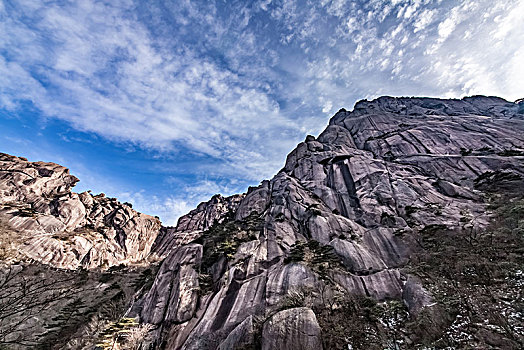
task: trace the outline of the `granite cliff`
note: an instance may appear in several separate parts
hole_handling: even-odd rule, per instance
[[[107,268],[116,265],[140,261],[147,257],[161,227],[160,219],[133,211],[129,204],[123,204],[102,194],[94,196],[87,192],[79,194],[72,192],[72,188],[79,180],[69,173],[68,169],[54,163],[30,162],[23,158],[0,153],[0,221],[17,233],[16,239],[10,241],[11,249],[20,252],[24,257],[59,268],[71,269],[101,267]]]
[[[489,347],[517,349],[523,345],[522,270],[521,198],[524,193],[524,104],[509,102],[497,97],[475,96],[457,100],[382,97],[375,100],[358,102],[352,111],[340,110],[318,137],[308,136],[288,156],[284,166],[274,177],[240,195],[225,197],[217,195],[180,219],[176,227],[162,227],[157,219],[141,214],[115,200],[87,193],[75,194],[70,190],[77,180],[64,168],[52,163],[31,163],[21,158],[5,155],[0,157],[0,212],[4,225],[24,239],[13,241],[9,249],[19,252],[8,263],[26,259],[62,269],[125,267],[138,263],[154,266],[147,283],[138,288],[120,316],[135,320],[131,328],[144,330],[134,349],[372,349]],[[481,309],[486,294],[491,298],[492,308]],[[496,271],[492,261],[501,261],[506,272]],[[498,311],[502,319],[481,319]]]

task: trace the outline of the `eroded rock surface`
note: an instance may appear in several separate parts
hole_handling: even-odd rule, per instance
[[[253,316],[248,316],[245,320],[236,327],[227,337],[224,341],[219,344],[218,350],[236,350],[249,349],[254,347],[255,341],[255,332],[253,324]]]
[[[18,234],[14,238],[18,250],[27,258],[59,268],[75,269],[80,268],[106,267],[140,261],[147,257],[161,227],[160,221],[156,218],[136,212],[127,204],[123,204],[112,198],[107,198],[103,194],[94,196],[86,192],[78,194],[71,191],[78,179],[69,173],[69,169],[53,163],[39,162],[29,162],[25,159],[0,153],[0,219]]]
[[[316,319],[315,315],[311,309],[305,308],[294,308],[279,312],[267,320],[264,326],[262,334],[262,350],[282,349],[297,350],[322,350],[321,335],[321,330]]]

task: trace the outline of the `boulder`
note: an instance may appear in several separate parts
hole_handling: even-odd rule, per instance
[[[262,335],[262,350],[282,349],[295,350],[322,350],[321,331],[314,313],[311,309],[303,307],[301,308],[295,308],[281,311],[274,315],[264,323]]]

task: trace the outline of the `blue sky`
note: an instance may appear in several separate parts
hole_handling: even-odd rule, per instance
[[[175,224],[177,218],[215,193],[233,194],[272,176],[282,167],[288,152],[308,134],[318,134],[326,125],[330,116],[342,107],[350,109],[357,100],[385,95],[456,97],[475,94],[497,95],[513,101],[524,96],[524,0],[394,0],[348,1],[344,0],[288,1],[144,1],[122,0],[98,1],[0,0],[0,151],[38,160],[53,161],[68,167],[82,181],[76,186],[78,191],[89,189],[132,202],[138,210],[161,217],[165,224]]]

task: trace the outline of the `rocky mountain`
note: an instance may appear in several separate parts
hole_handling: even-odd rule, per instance
[[[0,189],[3,221],[23,238],[19,245],[22,255],[44,264],[67,269],[103,267],[159,261],[148,283],[144,282],[113,322],[124,316],[136,322],[100,332],[122,348],[153,349],[312,349],[496,348],[519,349],[524,345],[523,247],[524,235],[524,104],[493,97],[476,96],[457,100],[382,97],[375,100],[358,102],[352,111],[340,110],[318,137],[309,136],[288,155],[285,165],[274,177],[240,195],[225,197],[218,195],[181,218],[176,227],[161,227],[158,221],[110,198],[70,192],[76,180],[64,168],[52,163],[30,163],[21,158],[2,155]],[[131,342],[120,329],[141,330],[139,339]]]
[[[0,223],[8,226],[16,232],[15,240],[6,241],[10,247],[3,248],[20,252],[23,257],[59,268],[69,269],[103,267],[107,268],[116,265],[137,262],[147,257],[162,225],[159,219],[134,211],[129,204],[122,204],[113,198],[108,198],[103,194],[94,196],[87,192],[79,194],[72,192],[72,188],[80,180],[69,174],[69,169],[53,163],[30,162],[26,159],[1,153],[0,158]]]

